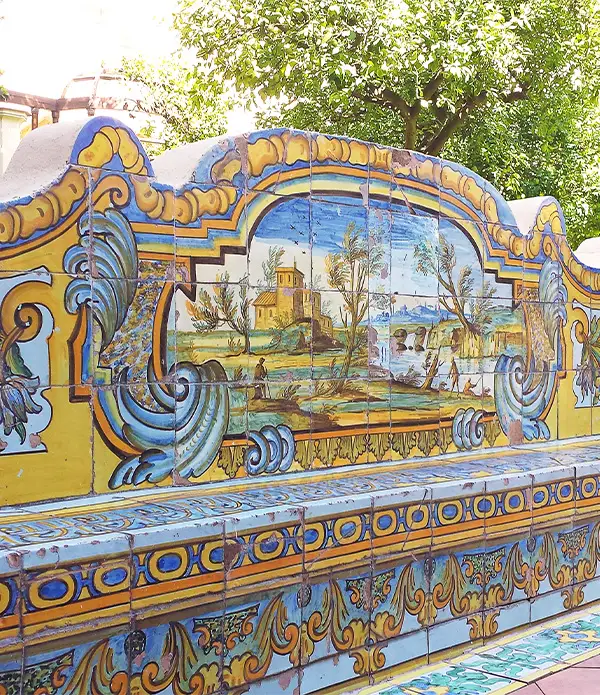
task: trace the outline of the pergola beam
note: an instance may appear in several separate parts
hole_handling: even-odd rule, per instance
[[[17,91],[7,91],[1,100],[10,103],[29,107],[35,112],[42,108],[51,112],[53,122],[58,122],[60,112],[68,110],[85,110],[92,115],[97,109],[116,110],[141,111],[138,103],[134,98],[96,97],[91,98],[86,96],[54,99]]]

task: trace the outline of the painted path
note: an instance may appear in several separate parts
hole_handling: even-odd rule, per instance
[[[404,673],[384,683],[356,691],[354,695],[502,695],[509,692],[524,695],[600,695],[600,604],[596,603],[593,608],[541,624],[535,627],[489,643],[484,646],[469,650],[460,656]]]

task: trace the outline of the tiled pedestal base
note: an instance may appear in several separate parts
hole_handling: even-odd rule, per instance
[[[580,607],[600,598],[599,559],[600,467],[596,443],[579,441],[556,448],[513,449],[506,453],[435,460],[427,469],[405,468],[398,464],[347,474],[325,475],[303,485],[278,479],[239,491],[230,486],[207,491],[167,490],[61,504],[4,510],[0,523],[0,694],[108,695],[249,693],[302,695],[350,692],[393,676],[398,670],[427,664],[453,648],[461,652],[531,624]],[[452,669],[468,669],[478,679],[506,677],[458,662],[447,665]],[[570,657],[574,642],[565,638],[564,654]],[[415,485],[413,474],[421,475],[425,484]]]

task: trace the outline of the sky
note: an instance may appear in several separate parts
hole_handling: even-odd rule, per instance
[[[435,218],[428,215],[416,216],[396,211],[392,214],[383,215],[372,209],[367,213],[360,199],[355,199],[355,204],[341,203],[337,198],[330,196],[325,199],[289,198],[272,207],[261,219],[251,242],[248,258],[239,254],[227,256],[227,270],[233,283],[239,282],[247,274],[252,301],[259,292],[264,278],[263,262],[267,259],[270,246],[283,248],[284,254],[281,264],[285,267],[295,265],[303,274],[306,288],[310,286],[312,279],[321,292],[322,301],[328,304],[332,316],[336,321],[342,304],[342,296],[327,284],[326,255],[341,251],[343,236],[351,220],[365,237],[367,230],[371,239],[377,239],[383,255],[381,276],[370,279],[369,292],[394,295],[394,311],[406,306],[410,311],[418,306],[437,307],[438,284],[436,277],[417,272],[414,252],[416,243],[428,239],[435,247],[438,239],[438,224]],[[456,249],[457,257],[461,259],[453,274],[456,284],[463,265],[471,266],[477,294],[481,291],[483,279],[475,249],[462,232],[452,225],[444,225],[443,232]],[[203,265],[198,278],[201,282],[214,282],[223,270],[222,266]],[[506,297],[506,288],[497,285],[498,299]],[[373,306],[377,315],[383,309]],[[181,326],[186,325],[183,314]],[[493,282],[491,274],[487,279]]]
[[[0,69],[3,73],[1,82],[7,89],[55,98],[60,96],[66,84],[76,75],[94,73],[100,70],[103,64],[108,68],[119,67],[122,57],[140,57],[152,61],[169,56],[178,46],[178,36],[171,28],[171,17],[177,6],[177,0],[3,0],[0,4],[0,14],[4,19],[0,23]],[[236,111],[230,115],[229,128],[232,132],[241,132],[251,126],[251,118],[246,112]]]
[[[0,67],[4,71],[3,82],[7,88],[52,97],[59,96],[67,82],[75,75],[99,70],[103,62],[108,67],[119,66],[122,56],[132,57],[141,56],[151,59],[167,55],[177,47],[177,36],[169,27],[171,15],[177,5],[174,0],[53,0],[4,0],[0,6],[0,11],[4,19],[0,26]]]

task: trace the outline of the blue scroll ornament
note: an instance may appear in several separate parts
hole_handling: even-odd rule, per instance
[[[269,425],[262,427],[260,431],[252,431],[248,433],[248,438],[254,443],[245,451],[245,466],[249,475],[254,476],[264,473],[286,472],[291,467],[295,453],[295,442],[291,428],[281,424],[276,426]]]
[[[149,359],[147,369],[147,386],[153,405],[151,409],[137,401],[131,394],[127,384],[128,368],[123,369],[118,376],[116,389],[97,389],[98,401],[113,430],[141,453],[124,459],[115,469],[109,481],[109,488],[115,489],[125,485],[138,485],[144,481],[159,482],[175,472],[184,478],[201,475],[212,463],[219,451],[229,421],[229,402],[226,373],[219,362],[212,360],[198,366],[186,361],[172,366],[164,383],[159,383]],[[74,315],[83,305],[93,306],[93,320],[99,324],[101,331],[101,352],[109,346],[125,319],[136,292],[138,269],[138,255],[135,237],[127,219],[117,210],[109,209],[104,213],[94,212],[81,218],[79,225],[80,244],[67,250],[63,262],[66,273],[77,275],[68,285],[65,296],[66,309]],[[89,330],[83,354],[90,374],[97,365],[90,360],[93,353],[93,331]],[[93,293],[90,278],[93,267]]]
[[[452,434],[453,442],[459,450],[470,450],[479,446],[482,444],[484,435],[484,428],[482,420],[484,414],[482,410],[476,410],[472,408],[465,409],[461,408],[455,413],[452,424]]]
[[[537,364],[535,354],[532,350],[529,367],[521,355],[510,356],[502,354],[497,361],[494,382],[494,392],[497,414],[503,431],[507,436],[512,422],[521,422],[523,434],[526,440],[551,438],[548,426],[541,417],[551,402],[558,377],[558,372],[563,369],[563,346],[560,337],[560,330],[567,320],[565,304],[567,297],[567,291],[562,279],[562,269],[559,263],[548,258],[542,266],[539,281],[539,298],[544,330],[555,350],[556,358],[554,365]]]
[[[101,348],[105,349],[112,341],[115,334],[122,324],[136,292],[138,269],[138,256],[135,238],[128,222],[122,214],[113,209],[108,209],[105,214],[96,212],[82,216],[78,228],[80,238],[79,245],[68,248],[63,259],[63,265],[66,273],[78,276],[69,283],[65,295],[66,309],[74,315],[83,304],[92,305],[92,285],[89,277],[94,274],[93,287],[94,318],[99,322],[101,330]]]

